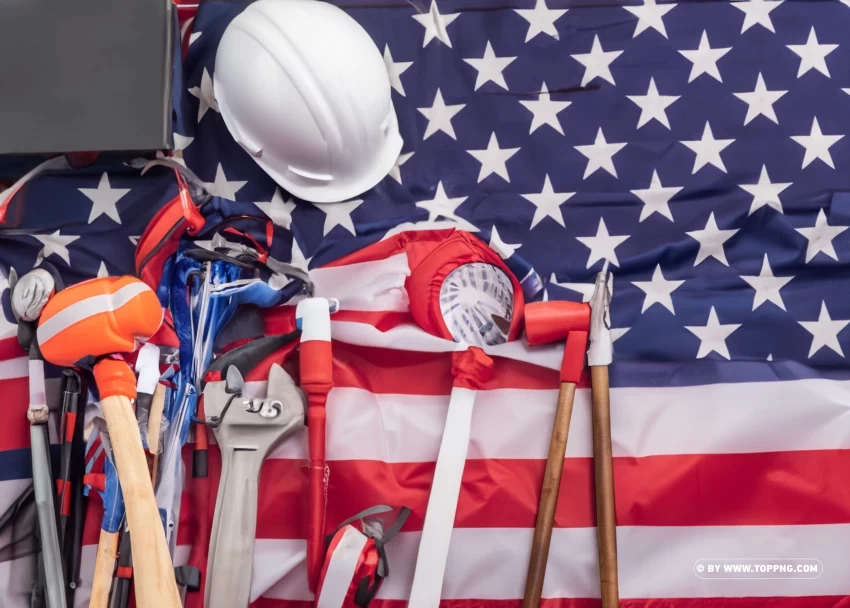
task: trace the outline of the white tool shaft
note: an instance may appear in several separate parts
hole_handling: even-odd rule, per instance
[[[476,390],[454,387],[452,391],[444,430],[431,489],[421,537],[409,604],[409,608],[437,608],[440,598],[447,559],[470,436],[473,408]]]

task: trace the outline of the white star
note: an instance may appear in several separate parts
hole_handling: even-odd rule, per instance
[[[732,6],[744,12],[745,16],[741,31],[742,34],[754,25],[761,25],[771,32],[776,33],[769,14],[781,4],[783,0],[750,0],[747,2],[732,2]]]
[[[482,58],[470,58],[463,60],[477,70],[477,76],[474,90],[478,90],[486,82],[491,81],[508,91],[508,86],[502,73],[504,69],[514,61],[517,57],[497,57],[494,52],[490,42],[488,41]]]
[[[734,93],[734,95],[743,101],[748,104],[748,110],[745,118],[744,125],[746,125],[755,118],[762,115],[779,125],[773,106],[775,102],[788,92],[786,91],[771,91],[767,90],[761,73],[759,73],[754,91],[747,93]]]
[[[141,237],[139,236],[129,236],[128,238],[135,248],[137,245],[138,247],[138,243]]]
[[[492,173],[496,173],[506,181],[510,182],[509,176],[506,165],[506,161],[519,151],[520,148],[500,149],[495,132],[491,135],[487,148],[483,150],[467,150],[467,152],[478,160],[481,164],[478,180],[479,183]]]
[[[663,275],[660,264],[658,264],[653,273],[651,281],[635,281],[632,283],[646,294],[641,311],[642,313],[655,304],[660,304],[675,315],[674,307],[671,294],[686,281],[682,280],[666,280]]]
[[[189,47],[201,37],[202,33],[202,32],[198,31],[200,32],[194,32],[190,34],[189,43]]]
[[[729,266],[725,253],[724,246],[725,242],[737,233],[738,229],[719,230],[712,211],[704,229],[695,231],[686,232],[686,234],[699,242],[699,250],[694,265],[695,267],[710,257],[713,257],[726,266]]]
[[[328,235],[334,227],[340,226],[352,234],[356,236],[356,231],[350,214],[363,203],[363,199],[356,199],[337,203],[311,204],[320,209],[326,214],[323,231],[324,236]]]
[[[723,82],[717,65],[717,61],[730,51],[732,47],[726,48],[711,48],[708,41],[707,32],[704,30],[702,34],[699,46],[696,50],[684,51],[678,51],[684,56],[693,63],[688,82],[691,82],[702,74],[707,74],[719,81]]]
[[[442,131],[448,135],[453,139],[457,140],[451,121],[454,116],[464,108],[466,104],[445,105],[440,89],[438,87],[433,104],[430,108],[417,108],[429,121],[424,134],[423,139],[427,139],[436,132]]]
[[[550,283],[566,289],[580,293],[582,296],[582,302],[588,302],[591,300],[595,287],[595,283],[561,283],[557,281],[555,273],[551,275]]]
[[[109,277],[110,276],[107,268],[104,261],[101,261],[97,274],[97,278]]]
[[[585,66],[585,71],[580,86],[584,86],[598,76],[612,84],[616,84],[610,70],[610,64],[621,55],[623,51],[603,51],[598,35],[595,35],[590,53],[574,54],[570,56]]]
[[[58,230],[52,234],[36,235],[31,235],[36,239],[42,243],[43,247],[37,257],[37,264],[55,254],[64,260],[66,264],[70,266],[70,259],[68,246],[80,238],[80,236],[61,235],[61,230]]]
[[[130,191],[130,189],[118,188],[111,188],[107,173],[105,171],[101,177],[97,188],[78,188],[79,191],[92,201],[93,204],[88,221],[89,225],[97,218],[104,214],[117,223],[121,225],[121,219],[117,209],[117,202]]]
[[[422,47],[424,48],[431,40],[436,39],[445,44],[451,48],[452,44],[446,29],[459,15],[457,13],[443,15],[439,13],[436,0],[432,0],[429,12],[425,14],[419,14],[413,15],[413,18],[425,28],[424,38]]]
[[[610,236],[603,218],[600,219],[596,235],[591,237],[576,237],[582,244],[591,249],[586,268],[591,268],[596,261],[606,259],[615,266],[619,266],[618,260],[615,250],[622,243],[630,237],[626,235],[618,236]]]
[[[624,335],[632,328],[629,327],[622,328],[611,328],[611,334],[612,344],[619,340]]]
[[[536,206],[530,229],[532,229],[540,222],[547,217],[553,219],[563,227],[565,227],[565,223],[559,207],[573,196],[576,192],[554,192],[549,176],[546,174],[542,191],[538,193],[522,194],[521,196]]]
[[[838,335],[850,322],[850,320],[832,320],[825,304],[823,300],[819,315],[818,321],[798,321],[813,337],[812,342],[808,356],[810,358],[822,348],[827,347],[843,357],[844,355],[843,350],[838,340]]]
[[[782,191],[792,185],[792,183],[772,183],[769,177],[765,166],[763,165],[760,175],[759,180],[757,184],[739,184],[739,187],[751,194],[753,198],[748,215],[752,215],[755,211],[764,206],[768,206],[783,214],[783,210],[779,195]]]
[[[831,168],[836,169],[829,151],[829,148],[843,138],[843,135],[824,135],[821,131],[817,118],[814,117],[811,131],[809,136],[791,136],[791,138],[806,149],[802,165],[803,169],[816,159],[820,159]]]
[[[216,196],[230,200],[236,200],[236,194],[248,181],[228,181],[226,177],[221,162],[217,167],[215,178],[213,182],[204,182],[204,186],[209,193]]]
[[[489,243],[489,247],[499,254],[502,259],[506,260],[511,257],[516,250],[522,245],[520,244],[509,244],[502,240],[502,239],[498,232],[496,225],[494,225],[492,229]]]
[[[548,9],[545,0],[536,0],[535,9],[513,9],[518,14],[530,24],[526,35],[525,42],[529,41],[539,34],[544,33],[558,40],[559,36],[556,28],[554,22],[566,13],[566,9],[554,10],[556,9]]]
[[[194,140],[194,137],[187,137],[175,132],[173,133],[174,143],[174,149],[175,153],[184,151]]]
[[[391,86],[402,96],[406,96],[403,86],[400,80],[400,75],[404,73],[414,62],[394,62],[389,46],[390,45],[386,45],[383,57],[385,65],[389,78]]]
[[[832,243],[833,239],[848,229],[848,226],[833,226],[828,224],[826,216],[823,209],[821,208],[816,219],[815,227],[798,228],[794,229],[808,240],[806,255],[806,264],[810,261],[819,253],[823,253],[834,260],[839,260]]]
[[[290,263],[305,270],[309,270],[309,264],[312,258],[305,258],[302,250],[294,233],[293,234],[291,253],[291,258]]]
[[[756,290],[752,310],[754,311],[764,303],[769,301],[773,303],[783,310],[787,310],[786,309],[779,290],[795,277],[775,277],[769,263],[767,254],[765,254],[761,270],[758,276],[742,276],[740,277]]]
[[[834,44],[819,44],[814,27],[812,27],[805,45],[785,45],[802,59],[798,70],[797,77],[799,78],[810,70],[815,69],[827,77],[831,77],[826,64],[826,56],[835,50],[840,45]]]
[[[430,200],[417,202],[416,206],[428,211],[429,215],[428,221],[432,222],[436,221],[438,217],[444,217],[457,223],[460,229],[473,232],[477,232],[478,228],[463,218],[456,214],[457,208],[466,200],[466,196],[460,197],[448,198],[441,181],[437,185],[434,198]]]
[[[706,326],[686,326],[685,328],[697,336],[701,342],[696,358],[703,358],[712,352],[716,352],[726,359],[730,359],[730,355],[725,342],[729,335],[739,328],[741,324],[720,324],[714,307],[712,306]]]
[[[394,179],[400,184],[402,184],[401,167],[413,156],[414,152],[410,152],[406,153],[401,153],[398,158],[394,166],[390,170],[389,175]]]
[[[663,19],[666,14],[676,6],[674,3],[658,5],[655,0],[644,0],[643,6],[623,6],[626,10],[638,17],[639,20],[635,29],[633,38],[650,28],[654,29],[667,38],[667,34]]]
[[[213,82],[206,68],[204,68],[200,87],[196,86],[188,89],[188,92],[200,101],[197,119],[199,123],[210,108],[219,113],[220,111],[214,95]]]
[[[642,222],[654,213],[658,213],[673,222],[672,214],[669,205],[669,201],[684,187],[663,187],[656,169],[653,174],[649,189],[637,190],[632,190],[631,193],[641,199],[644,205],[638,222]]]
[[[522,100],[519,102],[533,114],[529,134],[533,133],[536,129],[544,125],[549,125],[559,133],[564,136],[564,132],[556,115],[573,103],[569,101],[558,101],[552,100],[545,81],[537,100],[537,101],[528,101]]]
[[[588,162],[582,179],[586,179],[597,170],[601,168],[616,178],[617,176],[616,170],[613,161],[613,155],[626,146],[626,143],[610,143],[606,142],[601,126],[598,131],[594,144],[574,146],[581,154],[588,158]]]
[[[681,96],[667,96],[659,95],[658,91],[654,82],[654,78],[651,78],[646,95],[626,96],[633,102],[641,108],[641,114],[638,122],[637,129],[643,126],[651,120],[655,119],[663,125],[669,130],[670,126],[666,113],[666,108],[676,101]]]
[[[726,173],[727,171],[720,155],[723,150],[735,141],[734,139],[728,139],[718,140],[714,138],[709,122],[706,122],[701,140],[685,141],[680,142],[696,153],[692,174],[694,174],[705,165],[710,164],[716,167]]]
[[[291,197],[285,202],[280,188],[276,188],[271,201],[269,202],[255,202],[254,204],[266,215],[271,219],[274,224],[287,230],[291,230],[292,212],[297,206]]]

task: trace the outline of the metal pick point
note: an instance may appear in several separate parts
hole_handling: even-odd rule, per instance
[[[601,271],[597,275],[593,294],[590,301],[591,311],[590,336],[590,346],[588,350],[588,366],[608,366],[612,361],[612,341],[610,327],[610,305],[613,289],[613,276],[608,275],[609,261],[606,260]]]

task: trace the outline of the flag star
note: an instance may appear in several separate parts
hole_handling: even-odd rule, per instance
[[[792,139],[805,148],[805,154],[802,165],[803,169],[816,159],[820,159],[831,168],[835,168],[829,148],[843,138],[845,135],[824,135],[821,131],[817,118],[815,117],[812,124],[810,135],[806,136],[791,136]]]
[[[80,192],[92,201],[93,205],[89,216],[88,223],[91,224],[95,219],[104,214],[117,223],[121,225],[121,219],[117,209],[117,202],[131,190],[129,189],[111,187],[108,177],[108,173],[104,172],[101,177],[97,188],[78,188]]]
[[[672,214],[669,205],[669,201],[684,187],[663,187],[656,169],[653,174],[649,189],[644,189],[632,190],[631,193],[640,198],[644,205],[641,211],[639,222],[642,222],[654,213],[658,213],[673,222]]]
[[[755,289],[755,293],[752,311],[754,311],[765,302],[772,302],[784,311],[786,309],[780,293],[780,289],[793,279],[793,276],[787,277],[775,277],[769,263],[767,254],[765,254],[761,270],[759,276],[741,276],[742,279]]]
[[[464,108],[466,104],[445,105],[440,89],[438,87],[433,104],[430,108],[417,108],[419,112],[425,116],[429,121],[424,134],[423,139],[427,139],[432,135],[439,131],[446,133],[453,139],[457,140],[451,120],[459,112]]]
[[[400,184],[402,184],[401,167],[413,156],[414,152],[410,152],[406,153],[401,153],[398,158],[394,166],[390,170],[389,175],[394,179]]]
[[[458,13],[444,15],[439,12],[436,0],[432,0],[429,12],[425,14],[419,14],[413,15],[413,18],[425,28],[424,38],[422,47],[424,48],[431,40],[436,39],[445,44],[451,49],[452,45],[446,29],[459,15]]]
[[[414,62],[394,62],[389,46],[390,45],[386,45],[383,57],[385,65],[389,78],[391,86],[394,89],[402,96],[406,96],[403,86],[400,80],[400,75],[404,73]]]
[[[563,288],[580,293],[582,297],[582,302],[588,302],[591,300],[595,287],[595,283],[561,283],[557,281],[555,273],[553,273],[550,280],[550,284],[556,285]]]
[[[553,219],[563,227],[565,227],[565,223],[560,208],[561,205],[574,196],[575,192],[554,192],[549,176],[546,174],[542,191],[538,193],[522,194],[521,196],[536,206],[530,229],[532,229],[540,222],[547,217]]]
[[[248,181],[228,181],[225,175],[222,164],[218,163],[215,178],[213,182],[204,182],[204,186],[210,194],[230,200],[236,200],[236,194]]]
[[[554,22],[566,13],[567,9],[549,9],[546,4],[545,0],[536,0],[535,9],[513,9],[518,14],[530,24],[526,35],[525,42],[529,41],[541,33],[546,34],[557,40],[559,39],[559,35],[555,26]]]
[[[174,143],[174,152],[182,152],[194,141],[194,137],[183,136],[177,132],[173,133]]]
[[[708,39],[706,30],[704,30],[700,40],[699,47],[695,50],[679,51],[682,55],[692,62],[692,66],[688,82],[690,83],[702,74],[707,74],[722,83],[722,79],[717,65],[717,61],[730,51],[732,47],[726,48],[711,48]]]
[[[699,242],[699,250],[694,263],[695,267],[710,257],[715,258],[724,265],[729,266],[725,253],[724,244],[738,232],[738,229],[733,229],[719,230],[714,217],[714,212],[711,212],[704,229],[695,231],[686,232],[686,234]]]
[[[655,269],[651,281],[633,281],[632,283],[646,294],[641,311],[643,313],[653,305],[658,303],[675,315],[674,307],[671,294],[686,281],[682,280],[668,280],[664,278],[660,264],[658,264]]]
[[[355,199],[349,201],[334,203],[311,204],[321,210],[326,214],[323,231],[323,235],[327,236],[335,226],[340,226],[352,234],[356,236],[356,231],[350,214],[363,203],[363,199]]]
[[[266,215],[271,219],[274,224],[287,230],[291,230],[292,212],[297,206],[291,196],[288,200],[284,201],[282,191],[278,188],[276,188],[271,201],[267,202],[255,202],[254,204]]]
[[[667,38],[667,34],[663,19],[666,14],[677,5],[673,3],[658,5],[655,0],[644,0],[643,6],[623,6],[626,10],[638,17],[639,20],[635,29],[633,36],[634,39],[640,34],[650,28],[654,29]]]
[[[138,246],[138,243],[141,237],[139,236],[129,236],[128,238],[133,245],[134,247]]]
[[[742,11],[745,15],[741,31],[742,34],[755,25],[761,25],[771,32],[776,33],[769,15],[774,10],[784,1],[782,0],[750,0],[745,2],[741,1],[731,2],[732,6]]]
[[[610,143],[606,142],[601,126],[598,131],[594,144],[574,146],[581,154],[588,158],[588,162],[583,177],[584,180],[596,171],[601,168],[608,172],[612,176],[617,177],[616,171],[613,161],[613,155],[626,146],[626,143]]]
[[[491,81],[508,91],[508,86],[502,73],[508,65],[510,65],[517,57],[497,57],[494,52],[491,43],[488,41],[482,58],[470,58],[463,60],[477,70],[477,76],[474,90],[478,90],[483,85],[487,82]]]
[[[467,152],[478,160],[481,164],[478,180],[479,183],[492,173],[496,173],[506,181],[510,182],[509,176],[506,165],[506,161],[519,151],[520,148],[500,149],[495,132],[491,135],[487,148],[483,150],[467,150]]]
[[[97,278],[101,278],[108,277],[110,276],[107,268],[104,261],[101,261],[97,274]]]
[[[631,328],[629,327],[622,328],[610,328],[611,334],[612,344],[615,343],[627,333]]]
[[[806,255],[806,264],[810,261],[819,253],[823,253],[834,260],[838,260],[832,241],[839,235],[848,229],[848,226],[835,226],[829,225],[823,208],[820,208],[814,227],[796,228],[795,230],[808,240]]]
[[[843,350],[838,340],[838,335],[850,322],[850,320],[832,320],[824,300],[820,310],[819,316],[817,321],[798,321],[813,337],[808,356],[810,358],[822,348],[827,347],[843,357],[844,355]]]
[[[437,185],[434,198],[430,200],[417,202],[416,206],[426,210],[429,214],[428,222],[435,222],[439,217],[444,217],[458,224],[458,228],[473,232],[477,232],[478,228],[465,219],[457,215],[456,210],[467,198],[466,196],[449,198],[445,191],[441,181]]]
[[[745,118],[744,125],[746,125],[759,115],[763,115],[776,124],[779,124],[773,106],[775,102],[787,93],[787,91],[771,91],[767,90],[761,73],[759,73],[754,91],[747,93],[733,93],[736,97],[748,104],[748,110]]]
[[[685,328],[691,332],[699,338],[701,342],[696,358],[703,358],[714,351],[726,359],[730,359],[730,354],[726,345],[726,338],[741,326],[740,324],[720,324],[714,306],[710,311],[706,326],[686,326]]]
[[[799,78],[813,68],[829,78],[830,74],[826,64],[826,56],[835,50],[840,45],[834,44],[819,44],[814,27],[812,27],[809,34],[806,44],[800,45],[785,45],[802,59],[798,70],[797,77]]]
[[[196,86],[188,89],[188,92],[200,101],[197,121],[200,122],[210,108],[219,113],[220,111],[218,105],[215,99],[214,93],[213,82],[208,71],[204,67],[200,87]]]
[[[711,164],[726,173],[727,171],[721,157],[720,153],[727,147],[735,141],[734,139],[726,139],[718,140],[714,138],[709,122],[706,122],[701,140],[685,141],[680,142],[696,153],[692,174],[696,174],[696,172],[706,165]]]
[[[61,235],[61,230],[58,230],[52,234],[36,235],[31,235],[40,242],[43,246],[37,257],[37,265],[54,254],[57,255],[64,260],[66,264],[70,266],[70,258],[68,246],[80,238],[81,236]]]
[[[312,258],[306,258],[299,244],[295,233],[293,233],[292,247],[291,252],[291,258],[290,263],[297,267],[307,270],[309,269],[309,265]]]
[[[659,95],[657,88],[654,82],[654,78],[651,78],[646,95],[626,96],[633,102],[641,108],[641,114],[638,122],[637,129],[643,126],[651,120],[657,120],[669,130],[670,126],[666,113],[666,108],[676,101],[681,96],[673,96]]]
[[[189,41],[189,47],[201,37],[203,32],[199,31],[198,32],[194,32],[190,34]]]
[[[616,84],[610,69],[610,64],[621,55],[623,51],[603,51],[598,35],[595,35],[590,53],[574,54],[570,56],[586,67],[581,83],[582,87],[598,76],[612,84]]]
[[[774,209],[780,213],[783,213],[782,205],[778,195],[793,183],[772,183],[769,177],[765,166],[763,165],[758,182],[757,184],[739,184],[739,187],[751,194],[753,198],[748,215],[752,215],[755,211],[764,206],[768,206]]]
[[[540,92],[536,101],[530,101],[521,100],[520,103],[533,114],[529,134],[533,133],[536,129],[544,125],[549,125],[559,133],[564,136],[564,132],[556,115],[573,103],[569,101],[558,101],[552,100],[546,84],[544,81]]]
[[[489,247],[499,254],[502,259],[506,260],[511,257],[516,250],[521,247],[521,244],[509,244],[504,241],[499,234],[495,224],[492,229],[489,243]]]
[[[605,259],[615,266],[619,266],[619,262],[615,250],[620,245],[630,237],[626,235],[618,236],[609,235],[608,231],[603,218],[600,219],[596,235],[591,237],[576,237],[579,241],[591,250],[589,256],[586,268],[591,268],[597,261]]]

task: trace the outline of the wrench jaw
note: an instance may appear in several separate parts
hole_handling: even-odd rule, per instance
[[[218,417],[218,426],[213,429],[222,454],[222,472],[212,529],[205,592],[205,605],[209,608],[229,608],[248,605],[250,601],[250,586],[257,512],[258,480],[263,461],[272,450],[284,440],[304,427],[305,414],[305,398],[292,379],[278,364],[271,368],[266,397],[251,399],[226,391],[226,382],[212,382],[207,384],[204,391],[205,412],[212,418]]]

